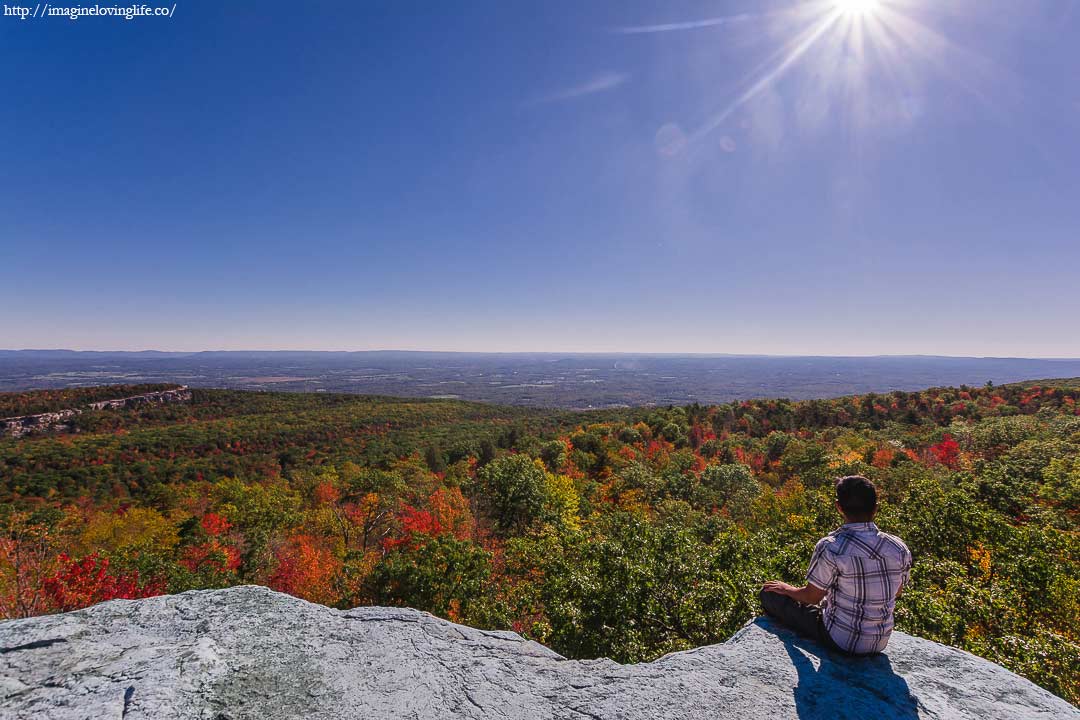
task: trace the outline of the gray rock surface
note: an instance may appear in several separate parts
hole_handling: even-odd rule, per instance
[[[1080,718],[1078,709],[1009,671],[965,652],[895,632],[886,655],[863,659],[840,658],[759,618],[723,644],[673,654],[647,664],[623,665],[607,660],[572,661],[513,633],[483,631],[457,625],[414,610],[370,607],[339,611],[253,586],[128,601],[114,601],[76,612],[0,623],[0,718],[72,718],[236,720],[242,718],[510,718],[625,719],[694,718],[785,719],[1026,718]]]

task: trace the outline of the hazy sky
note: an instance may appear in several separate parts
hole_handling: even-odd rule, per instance
[[[398,349],[1080,356],[1080,3],[1073,0],[892,0],[780,2],[480,2],[180,2],[173,18],[0,18],[0,346],[93,349]]]

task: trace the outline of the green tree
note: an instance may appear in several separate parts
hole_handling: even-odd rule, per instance
[[[487,599],[491,574],[490,555],[473,542],[460,540],[448,535],[440,535],[408,550],[392,553],[376,566],[369,580],[373,600],[377,604],[407,606],[428,611],[440,616],[469,621],[472,611],[481,609]]]
[[[545,471],[542,464],[523,454],[517,454],[499,458],[480,470],[477,477],[478,501],[481,507],[493,521],[497,531],[503,534],[521,533],[542,517],[547,497]]]
[[[701,482],[707,502],[719,508],[727,510],[733,519],[743,519],[749,514],[753,501],[762,490],[749,467],[741,464],[715,464],[707,467],[701,477]]]

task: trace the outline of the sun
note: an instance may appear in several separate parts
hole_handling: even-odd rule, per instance
[[[833,0],[833,4],[838,12],[846,16],[852,17],[865,16],[870,15],[880,8],[881,0]]]

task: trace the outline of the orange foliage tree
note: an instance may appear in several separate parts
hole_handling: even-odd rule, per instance
[[[336,585],[343,563],[326,546],[321,538],[306,534],[297,534],[290,537],[277,551],[277,566],[268,579],[269,587],[316,603],[333,604],[339,599],[340,594]]]

